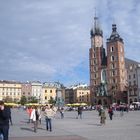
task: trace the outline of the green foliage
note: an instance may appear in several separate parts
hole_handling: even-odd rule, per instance
[[[4,100],[6,103],[10,103],[13,102],[12,98],[8,96],[6,96]]]
[[[38,103],[38,99],[35,97],[33,96],[31,97],[29,102],[32,103]]]
[[[48,100],[49,104],[55,104],[56,102],[51,95],[49,102]]]
[[[27,103],[27,98],[24,96],[22,96],[20,102],[21,105],[23,105]]]

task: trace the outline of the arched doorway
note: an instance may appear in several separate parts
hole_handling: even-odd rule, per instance
[[[100,98],[98,101],[98,105],[102,105],[102,100]]]
[[[107,100],[105,99],[103,99],[103,105],[106,106],[107,106]]]

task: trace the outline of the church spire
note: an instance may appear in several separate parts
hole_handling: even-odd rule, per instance
[[[94,35],[98,35],[103,36],[103,31],[101,30],[98,17],[96,15],[96,11],[95,11],[94,24],[94,26],[91,30],[91,37],[96,36]]]

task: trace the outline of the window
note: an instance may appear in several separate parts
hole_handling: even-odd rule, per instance
[[[113,83],[117,82],[115,81],[117,80],[113,79]]]
[[[114,56],[111,56],[111,61],[114,61],[115,60]]]
[[[113,62],[111,65],[111,69],[114,69],[115,68],[115,64]]]
[[[129,79],[131,79],[131,75],[129,75]]]
[[[50,93],[52,93],[52,90],[50,90]]]
[[[136,85],[136,81],[135,80],[133,81],[134,85]]]
[[[114,51],[114,47],[113,45],[110,49],[111,53],[112,52]]]
[[[115,71],[113,69],[112,74],[112,76],[115,76]]]
[[[47,90],[45,90],[45,93],[47,93]]]
[[[136,77],[134,73],[133,78],[135,78]]]

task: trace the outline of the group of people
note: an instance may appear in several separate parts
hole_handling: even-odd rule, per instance
[[[106,117],[105,109],[101,106],[98,108],[98,110],[100,118],[100,123],[101,125],[105,125]],[[114,109],[110,106],[109,105],[108,112],[110,120],[114,119],[113,118],[113,113],[114,115],[113,110]]]
[[[41,125],[41,119],[43,115],[45,117],[46,125],[46,130],[52,131],[52,118],[55,116],[56,112],[56,108],[55,108],[51,105],[47,105],[44,107],[44,111],[41,111],[43,110],[39,107],[34,106],[32,107],[27,108],[27,112],[29,115],[29,123],[33,123],[34,125],[34,132],[37,132],[39,122]]]

